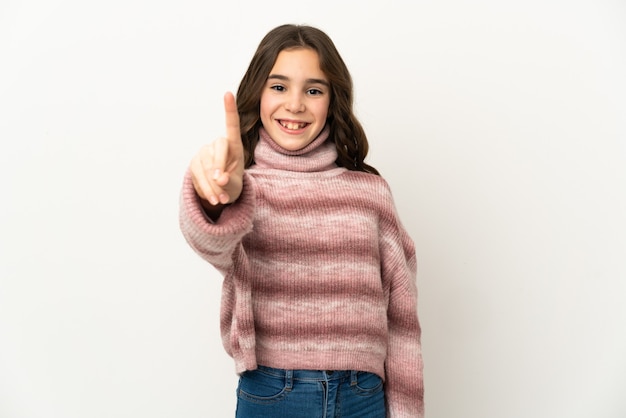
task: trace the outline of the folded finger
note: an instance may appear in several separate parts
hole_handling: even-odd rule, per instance
[[[196,190],[201,198],[210,202],[211,204],[216,205],[220,202],[220,196],[224,194],[223,190],[214,180],[214,145],[209,145],[202,148],[199,154],[192,162],[192,174],[195,178]]]

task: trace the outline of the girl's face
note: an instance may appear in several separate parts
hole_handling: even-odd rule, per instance
[[[269,75],[261,95],[260,104],[260,115],[262,123],[266,131],[277,144],[288,150],[298,150],[310,144],[319,134],[325,126],[330,102],[330,86],[327,78],[320,68],[317,51],[309,49],[293,49],[280,52]]]

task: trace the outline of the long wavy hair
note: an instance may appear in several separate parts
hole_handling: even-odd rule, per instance
[[[240,126],[245,155],[245,168],[250,167],[254,162],[254,150],[259,138],[259,129],[262,125],[260,117],[260,97],[268,77],[280,51],[302,48],[308,48],[316,51],[319,57],[320,67],[330,83],[331,95],[326,124],[330,131],[330,137],[334,140],[338,154],[336,164],[350,170],[380,174],[377,170],[364,162],[369,147],[365,131],[353,112],[353,87],[352,78],[345,64],[330,37],[320,30],[311,26],[287,24],[276,27],[266,34],[260,43],[239,85],[237,93],[237,105],[240,118]]]

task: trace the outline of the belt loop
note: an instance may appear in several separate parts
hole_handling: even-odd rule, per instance
[[[354,370],[351,370],[351,374],[350,376],[351,382],[351,386],[356,386],[357,384],[357,374],[358,372]]]
[[[288,391],[291,391],[293,384],[293,370],[286,370],[285,376],[286,380],[286,385],[285,389]]]

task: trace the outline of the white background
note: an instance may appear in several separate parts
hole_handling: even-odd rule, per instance
[[[199,146],[223,134],[222,94],[235,90],[262,35],[281,23],[307,23],[320,27],[332,37],[354,76],[357,110],[371,141],[370,161],[390,183],[403,220],[417,246],[428,418],[616,418],[626,416],[626,4],[617,0],[443,1],[380,2],[154,1],[2,0],[0,12],[0,418],[234,417],[236,377],[231,359],[222,350],[218,326],[220,276],[186,245],[178,228],[178,196],[184,170]]]

